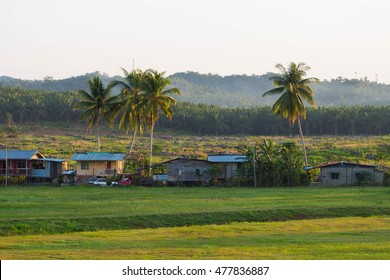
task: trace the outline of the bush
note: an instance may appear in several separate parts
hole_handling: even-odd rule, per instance
[[[373,180],[372,175],[370,172],[364,171],[365,172],[356,173],[356,177],[358,185],[364,185],[362,184],[368,185],[366,184],[371,184]]]
[[[386,186],[390,186],[390,173],[385,172],[384,174],[383,185]]]

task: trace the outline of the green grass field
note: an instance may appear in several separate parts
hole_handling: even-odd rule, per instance
[[[176,188],[116,187],[112,188],[88,186],[56,187],[15,187],[0,187],[0,259],[7,259],[390,259],[390,187],[280,188]]]
[[[7,259],[335,259],[390,259],[390,217],[370,217],[368,218],[341,218],[263,223],[235,223],[227,225],[215,225],[133,230],[100,231],[64,234],[6,237],[0,238],[0,259]]]

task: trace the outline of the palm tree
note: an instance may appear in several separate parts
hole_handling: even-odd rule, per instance
[[[316,78],[306,78],[306,71],[310,70],[310,67],[303,63],[296,64],[292,61],[287,69],[281,64],[277,64],[276,67],[281,73],[277,75],[270,77],[270,79],[276,87],[264,93],[263,96],[276,95],[282,94],[272,107],[273,112],[279,117],[282,116],[288,119],[291,127],[294,125],[295,121],[298,121],[299,131],[304,152],[305,165],[308,166],[307,156],[300,119],[301,117],[306,118],[306,111],[303,100],[307,101],[311,105],[316,106],[313,98],[314,92],[309,83],[318,82],[320,81]]]
[[[176,103],[175,99],[169,95],[172,94],[181,94],[178,88],[166,88],[171,84],[170,79],[164,76],[165,72],[160,73],[154,70],[147,70],[145,73],[144,80],[142,84],[143,93],[142,94],[142,99],[140,105],[143,109],[145,113],[147,127],[150,131],[149,177],[151,176],[152,155],[153,143],[153,133],[155,124],[159,117],[160,113],[163,113],[168,119],[172,119],[173,111],[171,105],[175,105]]]
[[[79,90],[78,92],[81,97],[81,101],[77,103],[76,107],[80,109],[86,109],[86,111],[80,116],[80,120],[84,120],[87,119],[88,123],[88,128],[91,129],[95,126],[97,126],[97,130],[98,152],[100,152],[100,133],[101,117],[103,116],[107,123],[111,125],[113,120],[112,113],[112,106],[118,98],[115,96],[111,96],[110,89],[104,87],[102,81],[99,77],[96,76],[88,81],[90,92]]]
[[[131,73],[122,68],[124,73],[125,81],[114,81],[110,83],[108,87],[111,88],[117,86],[121,86],[121,98],[120,102],[119,109],[123,111],[119,124],[119,128],[124,129],[127,134],[131,130],[133,131],[133,135],[131,143],[129,150],[129,156],[131,155],[135,140],[137,132],[138,130],[142,135],[144,124],[144,112],[143,107],[139,106],[141,101],[142,85],[144,77],[144,72],[141,70],[133,70]]]

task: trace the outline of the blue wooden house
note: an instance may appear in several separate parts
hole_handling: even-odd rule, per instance
[[[0,176],[9,178],[15,176],[19,177],[24,176],[26,182],[52,182],[62,174],[65,160],[53,158],[47,158],[37,150],[0,150]]]

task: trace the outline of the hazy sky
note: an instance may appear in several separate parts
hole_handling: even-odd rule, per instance
[[[390,1],[386,0],[256,0],[186,0],[106,0],[0,0],[0,74],[25,79],[41,79],[47,75],[58,79],[99,71],[112,75],[121,74],[120,66],[130,70],[135,60],[135,66],[142,69],[151,68],[171,74],[176,72],[191,71],[224,75],[238,74],[257,75],[275,71],[275,63],[304,62],[313,68],[308,74],[325,80],[340,76],[351,78],[367,76],[369,80],[390,83]]]

